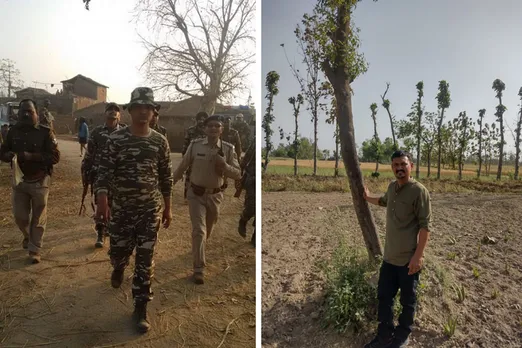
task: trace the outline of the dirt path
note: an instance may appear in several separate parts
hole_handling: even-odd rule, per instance
[[[10,199],[9,174],[4,163],[0,168],[0,347],[32,347],[41,345],[47,347],[189,347],[232,347],[239,348],[255,346],[255,249],[237,235],[237,223],[243,200],[234,199],[232,189],[227,190],[220,220],[208,244],[207,255],[209,265],[205,285],[195,286],[188,278],[191,274],[191,245],[188,207],[183,202],[181,182],[175,186],[173,200],[173,224],[169,229],[161,229],[155,257],[154,300],[149,304],[152,329],[145,337],[135,334],[131,315],[133,310],[131,292],[133,261],[126,272],[124,283],[120,289],[111,288],[109,279],[111,271],[106,249],[94,249],[95,235],[90,217],[77,216],[81,195],[79,144],[61,138],[58,143],[62,153],[62,161],[56,168],[50,195],[48,224],[41,264],[28,265],[26,252],[21,249],[22,236],[12,221]],[[172,154],[173,164],[179,163],[180,154]]]
[[[522,347],[522,301],[520,294],[522,279],[522,250],[520,224],[522,217],[522,198],[518,195],[486,195],[475,194],[433,194],[434,230],[427,251],[426,268],[421,277],[425,292],[421,300],[415,330],[410,347]],[[328,260],[340,239],[344,239],[351,245],[364,246],[349,194],[335,193],[282,193],[263,193],[262,301],[263,347],[361,347],[373,334],[366,332],[357,337],[322,328],[324,277],[316,265],[319,260]],[[451,315],[458,318],[455,336],[448,340],[443,333],[443,325]],[[385,209],[371,207],[379,230],[384,231]],[[466,298],[463,303],[457,303],[453,284],[466,287]],[[482,245],[479,254],[480,239],[485,235],[496,238],[496,245]],[[479,271],[479,278],[473,276],[473,267]]]

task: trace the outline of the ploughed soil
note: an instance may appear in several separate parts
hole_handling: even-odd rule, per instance
[[[148,308],[152,330],[144,335],[136,334],[132,318],[133,306],[131,291],[134,259],[126,271],[121,289],[113,289],[110,284],[111,269],[106,246],[102,249],[94,249],[95,234],[91,217],[90,198],[86,198],[87,216],[78,216],[82,192],[78,143],[60,138],[59,145],[63,158],[55,168],[48,206],[48,221],[41,264],[33,265],[28,262],[27,252],[21,246],[23,237],[12,219],[10,196],[10,171],[7,163],[0,164],[0,347],[232,347],[255,347],[255,249],[237,234],[237,225],[244,198],[233,198],[233,186],[227,190],[219,222],[207,245],[208,270],[204,286],[192,284],[191,227],[187,206],[184,202],[182,181],[173,188],[173,222],[168,229],[161,228],[155,255],[155,276],[153,283],[154,298]],[[180,154],[172,154],[174,169],[180,161]]]
[[[421,276],[423,290],[409,347],[522,347],[522,251],[520,223],[522,219],[522,197],[518,195],[471,192],[467,193],[432,193],[433,229],[426,253],[425,268]],[[263,192],[262,295],[262,315],[263,347],[360,347],[373,338],[372,329],[357,335],[350,333],[339,334],[332,329],[323,327],[325,276],[318,267],[318,261],[328,261],[340,240],[364,248],[364,244],[349,193]],[[385,209],[372,206],[372,211],[381,236],[385,228]],[[443,326],[450,318],[457,318],[455,334],[450,338],[445,335]],[[453,286],[465,288],[466,298],[460,304]],[[493,244],[481,244],[481,239],[487,236]]]

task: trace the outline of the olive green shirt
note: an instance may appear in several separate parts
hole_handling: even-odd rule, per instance
[[[390,183],[387,191],[379,200],[379,205],[387,208],[386,221],[386,237],[383,260],[388,263],[398,266],[403,266],[407,265],[417,249],[418,233],[422,227],[430,232],[431,208],[431,204],[429,192],[422,184],[411,178],[408,183],[399,187],[396,181]]]

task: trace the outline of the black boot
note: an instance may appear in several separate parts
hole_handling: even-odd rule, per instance
[[[246,236],[246,227],[247,221],[242,218],[239,220],[238,231],[239,235],[243,237],[244,239]]]
[[[123,281],[124,275],[124,270],[122,269],[120,270],[114,269],[111,276],[111,284],[113,288],[119,288],[121,285]]]
[[[145,333],[149,331],[151,326],[148,320],[147,319],[147,311],[146,313],[147,302],[143,301],[137,301],[135,305],[134,315],[136,319],[136,327],[138,332],[141,333]]]
[[[254,227],[253,234],[251,239],[251,243],[255,248],[256,244],[255,231],[255,224]]]
[[[97,235],[97,239],[95,244],[95,248],[103,248],[105,240],[106,235],[105,230],[102,226],[96,226]]]

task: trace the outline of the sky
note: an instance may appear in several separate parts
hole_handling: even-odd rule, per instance
[[[139,69],[147,53],[140,40],[132,12],[137,0],[92,0],[90,6],[90,11],[86,10],[81,0],[59,0],[53,1],[31,0],[0,0],[0,31],[1,35],[0,58],[7,58],[13,60],[19,70],[26,87],[44,88],[53,93],[62,88],[60,81],[68,79],[81,74],[109,87],[107,100],[122,103],[128,102],[132,91],[136,87],[149,85],[144,79],[145,75]],[[247,90],[234,100],[228,101],[232,104],[246,104],[249,92]],[[252,87],[252,94],[258,93],[252,79],[246,83]],[[146,27],[140,26],[139,33],[147,35]],[[250,69],[255,75],[255,66]],[[34,81],[45,83],[35,85]],[[49,85],[55,83],[54,89]]]
[[[522,30],[522,2],[517,0],[425,0],[377,1],[363,0],[356,8],[354,21],[360,29],[361,50],[369,64],[369,70],[352,84],[354,95],[352,99],[354,115],[355,135],[358,146],[373,135],[373,124],[369,107],[374,102],[378,104],[378,133],[381,138],[391,137],[390,123],[380,97],[386,88],[386,81],[391,83],[387,98],[391,103],[391,112],[398,119],[406,118],[417,96],[416,85],[418,81],[424,81],[424,99],[425,111],[437,111],[436,95],[439,81],[446,80],[449,84],[452,102],[450,108],[445,111],[446,121],[455,118],[463,110],[476,121],[479,109],[486,108],[485,123],[495,122],[494,112],[498,102],[491,87],[497,77],[506,84],[502,103],[508,108],[504,116],[507,123],[513,130],[520,103],[518,92],[522,84],[522,46],[519,41]],[[292,74],[280,44],[284,43],[290,62],[294,62],[303,70],[293,31],[304,13],[311,13],[317,0],[286,0],[284,8],[279,0],[262,0],[262,57],[263,97],[267,95],[264,80],[268,71],[275,70],[280,74],[279,93],[274,100],[274,112],[275,118],[273,144],[280,144],[278,127],[282,127],[286,132],[293,132],[293,113],[288,98],[300,92],[298,83]],[[325,115],[320,115],[318,145],[320,149],[334,149],[333,126],[325,124]],[[309,112],[302,107],[299,124],[301,136],[313,138],[313,126]],[[507,151],[514,150],[514,139],[506,128]],[[267,100],[263,98],[262,109],[266,110]]]

